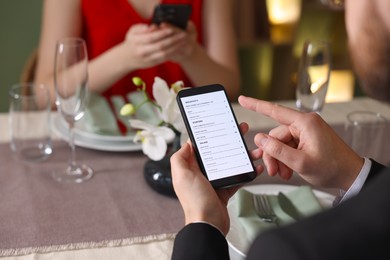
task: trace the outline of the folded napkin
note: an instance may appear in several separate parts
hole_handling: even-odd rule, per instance
[[[278,225],[284,225],[292,222],[299,218],[303,218],[315,214],[323,209],[320,203],[309,186],[301,186],[291,191],[277,195],[266,195],[274,211],[278,218]],[[235,196],[237,200],[237,210],[239,223],[242,225],[246,233],[248,241],[253,241],[254,239],[259,233],[268,229],[276,227],[274,223],[265,222],[257,216],[253,202],[252,193],[244,189],[240,189]]]
[[[135,106],[143,102],[145,98],[142,92],[136,91],[128,94],[126,98],[122,96],[112,96],[109,103],[106,98],[96,93],[91,93],[88,106],[85,113],[84,121],[86,130],[90,132],[102,135],[134,135],[135,131],[129,126],[129,116],[120,116],[120,110],[127,102],[131,102]],[[159,122],[153,106],[149,102],[140,107],[134,117],[149,123],[155,124]]]
[[[136,111],[135,118],[139,119],[151,124],[156,124],[160,123],[161,119],[158,116],[156,112],[156,107],[150,103],[149,102],[144,104]],[[135,106],[137,106],[142,102],[146,99],[145,98],[144,93],[140,91],[136,91],[128,94],[127,97],[129,101],[130,102]]]
[[[121,133],[117,124],[116,118],[114,112],[108,103],[105,98],[100,95],[95,93],[91,93],[89,98],[89,102],[84,117],[84,121],[86,130],[90,132],[102,135],[120,135]],[[120,101],[120,99],[117,99],[117,102]],[[121,104],[119,103],[116,105],[118,106]],[[124,103],[124,101],[120,103]]]

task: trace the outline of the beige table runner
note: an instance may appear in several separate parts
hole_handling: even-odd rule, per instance
[[[51,177],[52,170],[65,167],[69,153],[69,149],[66,143],[59,141],[54,143],[54,154],[44,163],[23,163],[12,157],[8,143],[0,143],[0,255],[26,254],[30,251],[46,251],[48,247],[52,249],[87,248],[97,246],[112,246],[172,238],[184,223],[183,216],[179,203],[176,199],[163,196],[152,190],[144,181],[142,171],[146,158],[141,152],[123,153],[102,152],[78,148],[77,158],[92,166],[95,171],[95,176],[88,182],[81,184],[64,184],[56,183]]]

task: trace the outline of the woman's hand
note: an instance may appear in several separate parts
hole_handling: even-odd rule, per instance
[[[170,58],[171,60],[179,63],[184,60],[191,57],[197,47],[199,46],[197,42],[197,31],[195,26],[193,22],[191,21],[187,22],[186,36],[180,40],[176,46],[175,45],[176,50],[172,52],[173,54]],[[163,29],[166,25],[167,24],[162,24]],[[177,28],[174,30],[178,30]]]
[[[153,24],[152,25],[142,24],[136,24],[131,27],[127,33],[124,41],[122,45],[125,51],[123,57],[126,60],[130,70],[132,70],[151,67],[173,59],[173,58],[185,43],[188,36],[186,32],[173,26],[165,25],[158,26]]]

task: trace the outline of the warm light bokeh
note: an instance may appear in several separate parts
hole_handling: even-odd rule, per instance
[[[298,21],[301,13],[301,0],[267,0],[266,3],[268,15],[269,20],[271,24],[276,24],[295,23]]]
[[[326,97],[326,102],[344,102],[352,100],[354,95],[354,76],[351,70],[332,70],[331,73],[330,80]]]
[[[271,38],[274,43],[285,43],[292,42],[295,32],[296,26],[300,18],[301,12],[301,0],[266,0],[267,13],[271,31]]]

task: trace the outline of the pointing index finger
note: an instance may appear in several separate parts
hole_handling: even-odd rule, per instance
[[[295,110],[273,103],[241,95],[238,99],[241,106],[245,108],[256,112],[264,115],[273,119],[281,124],[287,125],[291,125],[295,121],[303,114]]]

